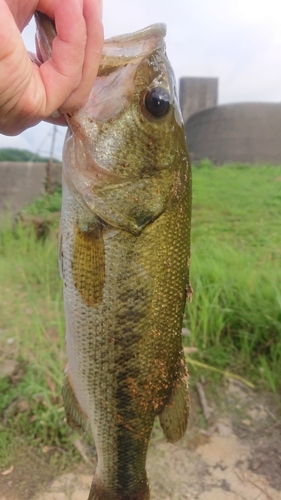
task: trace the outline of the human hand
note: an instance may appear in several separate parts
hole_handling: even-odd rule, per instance
[[[50,121],[54,123],[65,123],[63,118],[54,119],[50,116],[58,109],[63,113],[76,109],[84,105],[88,97],[98,70],[103,41],[103,30],[101,20],[102,0],[0,0],[0,133],[8,135],[15,135],[43,120]],[[52,57],[40,66],[31,61],[22,40],[20,33],[30,20],[35,10],[42,12],[55,21],[57,34],[53,44]]]

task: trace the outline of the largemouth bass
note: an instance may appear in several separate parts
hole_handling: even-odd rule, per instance
[[[98,463],[88,500],[148,500],[150,496],[145,466],[147,450],[154,421],[157,415],[167,440],[174,443],[183,436],[187,426],[189,407],[186,366],[183,352],[181,330],[186,298],[190,291],[189,280],[191,195],[191,173],[184,128],[176,93],[173,72],[164,50],[165,25],[157,24],[132,34],[116,37],[105,41],[99,72],[87,104],[81,109],[66,116],[69,126],[63,151],[63,196],[61,222],[60,266],[63,280],[66,323],[66,343],[68,362],[63,389],[63,396],[67,421],[73,428],[84,431],[90,425],[98,455]],[[44,53],[45,35],[50,38],[40,16],[39,37],[40,52]]]

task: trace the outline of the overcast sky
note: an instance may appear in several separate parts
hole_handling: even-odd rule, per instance
[[[167,24],[167,35],[166,40],[168,56],[174,69],[177,79],[183,76],[211,76],[219,78],[219,103],[254,101],[281,101],[281,0],[108,0],[104,0],[104,28],[106,37],[134,31],[156,22],[163,22]],[[52,128],[49,124],[40,124],[15,138],[0,136],[0,147],[17,147],[38,151],[43,154],[49,151]],[[32,22],[23,33],[26,46],[30,50],[34,50],[34,26]],[[60,155],[64,132],[60,127],[56,143],[56,153]]]

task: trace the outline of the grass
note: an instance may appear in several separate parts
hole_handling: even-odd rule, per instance
[[[0,466],[5,466],[20,443],[21,437],[24,436],[26,443],[42,450],[46,444],[58,450],[58,456],[63,451],[64,458],[71,456],[71,461],[79,456],[71,441],[72,434],[65,422],[61,394],[61,387],[65,363],[64,334],[64,320],[62,296],[62,284],[58,273],[57,258],[57,237],[55,232],[45,242],[37,240],[32,226],[24,228],[19,224],[13,227],[2,228],[0,239],[0,273],[1,277],[0,294],[0,363],[10,358],[18,361],[16,372],[11,378],[5,377],[0,380]],[[60,455],[59,462],[63,462]]]
[[[194,170],[192,238],[192,256],[191,279],[194,290],[194,301],[187,306],[186,326],[192,331],[186,345],[197,346],[200,352],[195,358],[207,363],[245,375],[261,387],[269,387],[275,394],[280,390],[281,368],[281,271],[280,263],[281,249],[281,167],[226,166],[217,168],[207,165]]]
[[[258,167],[236,166],[214,167],[206,161],[193,172],[193,206],[191,279],[194,291],[193,302],[187,305],[185,324],[192,334],[184,340],[186,345],[198,347],[198,353],[192,354],[189,366],[193,381],[205,370],[192,362],[210,365],[222,370],[228,370],[247,378],[258,386],[280,395],[281,365],[281,281],[280,259],[281,245],[281,167]],[[13,225],[8,222],[0,229],[0,363],[8,359],[17,359],[19,365],[12,377],[0,377],[0,467],[9,466],[21,440],[43,452],[47,445],[54,448],[49,458],[62,465],[79,458],[73,443],[73,435],[63,420],[61,389],[65,360],[62,285],[58,272],[57,257],[57,227],[44,239],[38,240],[32,226]],[[27,209],[26,213],[44,217],[58,209],[60,201],[60,192],[53,196],[49,195]]]
[[[61,186],[59,186],[50,194],[46,193],[40,198],[36,200],[31,204],[25,207],[22,213],[36,216],[38,215],[42,217],[47,217],[54,213],[58,212],[61,208],[61,204],[62,190]]]

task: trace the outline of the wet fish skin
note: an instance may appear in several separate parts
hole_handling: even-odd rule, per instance
[[[165,53],[163,25],[155,25],[139,32],[106,41],[99,72],[90,97],[85,107],[68,116],[70,128],[65,141],[63,167],[63,201],[61,223],[60,263],[64,286],[68,364],[63,390],[64,404],[68,422],[74,428],[84,431],[90,423],[98,454],[98,464],[88,500],[148,500],[150,496],[145,466],[147,449],[155,416],[159,416],[161,425],[168,440],[174,442],[181,438],[186,428],[189,410],[186,369],[182,346],[181,328],[189,279],[191,189],[191,172],[184,130],[176,95],[173,73]],[[157,118],[146,109],[146,96],[151,90],[160,87],[170,94],[169,111]]]

